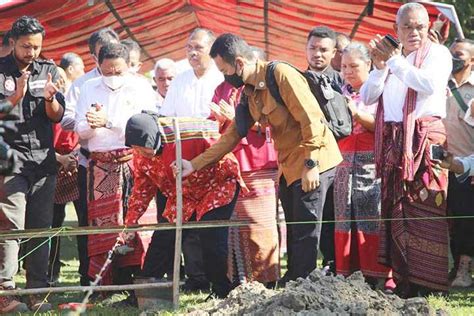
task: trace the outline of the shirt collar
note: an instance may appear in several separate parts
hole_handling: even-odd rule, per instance
[[[471,73],[467,81],[465,82],[467,82],[474,86],[474,75],[472,70]]]
[[[451,73],[450,77],[450,81],[451,80],[455,83],[457,87],[460,87],[467,83],[474,86],[474,75],[472,70],[471,73],[467,80],[466,80],[460,84],[457,83],[453,75]]]
[[[40,73],[41,69],[41,67],[37,61],[35,59],[32,64],[32,74],[36,73]]]
[[[8,66],[8,70],[12,73],[19,72],[18,65],[17,67],[16,61],[13,55],[13,52],[11,52],[7,57],[8,59],[8,63],[7,61]],[[34,60],[31,67],[32,67],[32,74],[40,73],[41,69],[41,67],[39,63],[35,60]]]
[[[246,78],[244,80],[245,83],[254,86],[255,91],[256,90],[262,90],[267,88],[265,79],[268,62],[264,62],[259,60],[257,60],[255,67],[256,67],[255,71],[252,73]],[[249,65],[249,67],[253,67],[253,65]]]
[[[13,52],[10,53],[10,54],[6,56],[7,60],[6,65],[9,72],[14,74],[18,72],[19,74],[19,70],[16,64],[15,60],[13,56]]]

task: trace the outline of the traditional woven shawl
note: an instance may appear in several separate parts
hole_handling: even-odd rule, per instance
[[[404,151],[401,164],[402,162],[403,179],[409,181],[413,181],[416,171],[414,165],[414,159],[413,138],[416,118],[415,117],[415,112],[417,96],[417,92],[413,88],[408,88],[403,109],[403,129],[404,133],[403,146]],[[384,121],[383,94],[379,97],[379,103],[376,116],[375,147],[377,177],[381,175],[381,170],[383,162],[382,159],[383,128]],[[414,64],[415,68],[420,68],[429,52],[431,45],[431,41],[427,40],[425,44],[417,50],[415,57]]]

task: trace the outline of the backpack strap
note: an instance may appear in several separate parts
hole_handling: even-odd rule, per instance
[[[266,73],[265,79],[267,87],[268,88],[270,93],[277,103],[284,106],[285,104],[281,96],[278,85],[276,81],[275,74],[274,74],[276,66],[281,62],[279,61],[272,61],[268,63]]]
[[[463,112],[467,112],[469,108],[467,104],[466,104],[458,90],[458,88],[453,80],[452,79],[448,81],[448,86],[450,90],[457,102],[457,103]]]

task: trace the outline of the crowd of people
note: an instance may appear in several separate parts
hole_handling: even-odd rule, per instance
[[[322,268],[325,272],[347,276],[360,269],[370,285],[405,298],[448,291],[449,287],[468,287],[472,285],[471,269],[474,244],[471,231],[474,212],[474,85],[474,41],[458,38],[447,47],[431,30],[427,10],[417,2],[401,5],[393,25],[399,44],[379,35],[365,45],[322,25],[309,31],[306,45],[307,69],[303,72],[286,63],[268,63],[264,52],[233,33],[216,36],[208,29],[198,28],[189,35],[185,48],[188,63],[185,67],[166,57],[155,62],[153,86],[141,73],[141,46],[130,39],[122,39],[109,27],[92,33],[87,44],[96,67],[86,73],[80,56],[70,51],[56,64],[40,57],[45,30],[36,18],[25,16],[18,18],[3,39],[0,61],[0,101],[11,105],[8,115],[0,113],[0,118],[15,119],[17,131],[6,130],[3,137],[18,157],[11,174],[0,176],[0,230],[60,227],[64,224],[66,204],[72,201],[80,227],[99,227],[174,222],[176,215],[176,175],[183,175],[183,221],[247,221],[247,226],[213,226],[183,231],[184,291],[208,291],[222,299],[237,285],[257,280],[269,287],[284,287],[287,282],[306,276],[317,267],[318,253],[322,253]],[[175,235],[172,230],[156,230],[150,239],[143,233],[97,234],[77,237],[80,285],[90,285],[103,266],[110,250],[119,239],[120,247],[101,279],[101,284],[131,284],[136,278],[172,279]],[[0,289],[15,289],[14,278],[19,268],[19,253],[23,254],[27,289],[54,286],[60,283],[61,252],[59,238],[35,238],[23,241],[7,240],[0,241]],[[331,83],[332,92],[341,95],[352,119],[350,135],[334,135],[325,110],[307,81],[308,72]],[[30,295],[23,301],[13,295],[0,297],[0,313],[51,310],[52,306],[40,295]],[[182,141],[182,172],[177,171],[173,117],[177,117]],[[281,241],[286,240],[287,270],[281,275]],[[278,224],[282,209],[287,227]],[[454,268],[449,272],[449,255],[454,259]],[[125,303],[135,305],[133,292]]]

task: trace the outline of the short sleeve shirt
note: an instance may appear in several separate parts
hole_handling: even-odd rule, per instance
[[[53,83],[60,79],[54,62],[45,60],[38,59],[33,62],[29,69],[31,74],[28,80],[28,87],[25,95],[19,102],[9,113],[19,118],[15,121],[17,130],[16,132],[7,130],[3,136],[4,140],[12,149],[18,158],[13,171],[16,174],[43,176],[56,173],[56,162],[55,153],[53,145],[53,122],[48,118],[45,108],[45,101],[43,95],[45,85],[47,81],[48,73],[51,73]],[[0,99],[4,99],[14,94],[16,89],[16,79],[22,76],[11,53],[10,55],[0,58]],[[65,105],[63,94],[57,93],[56,98],[63,108]]]

